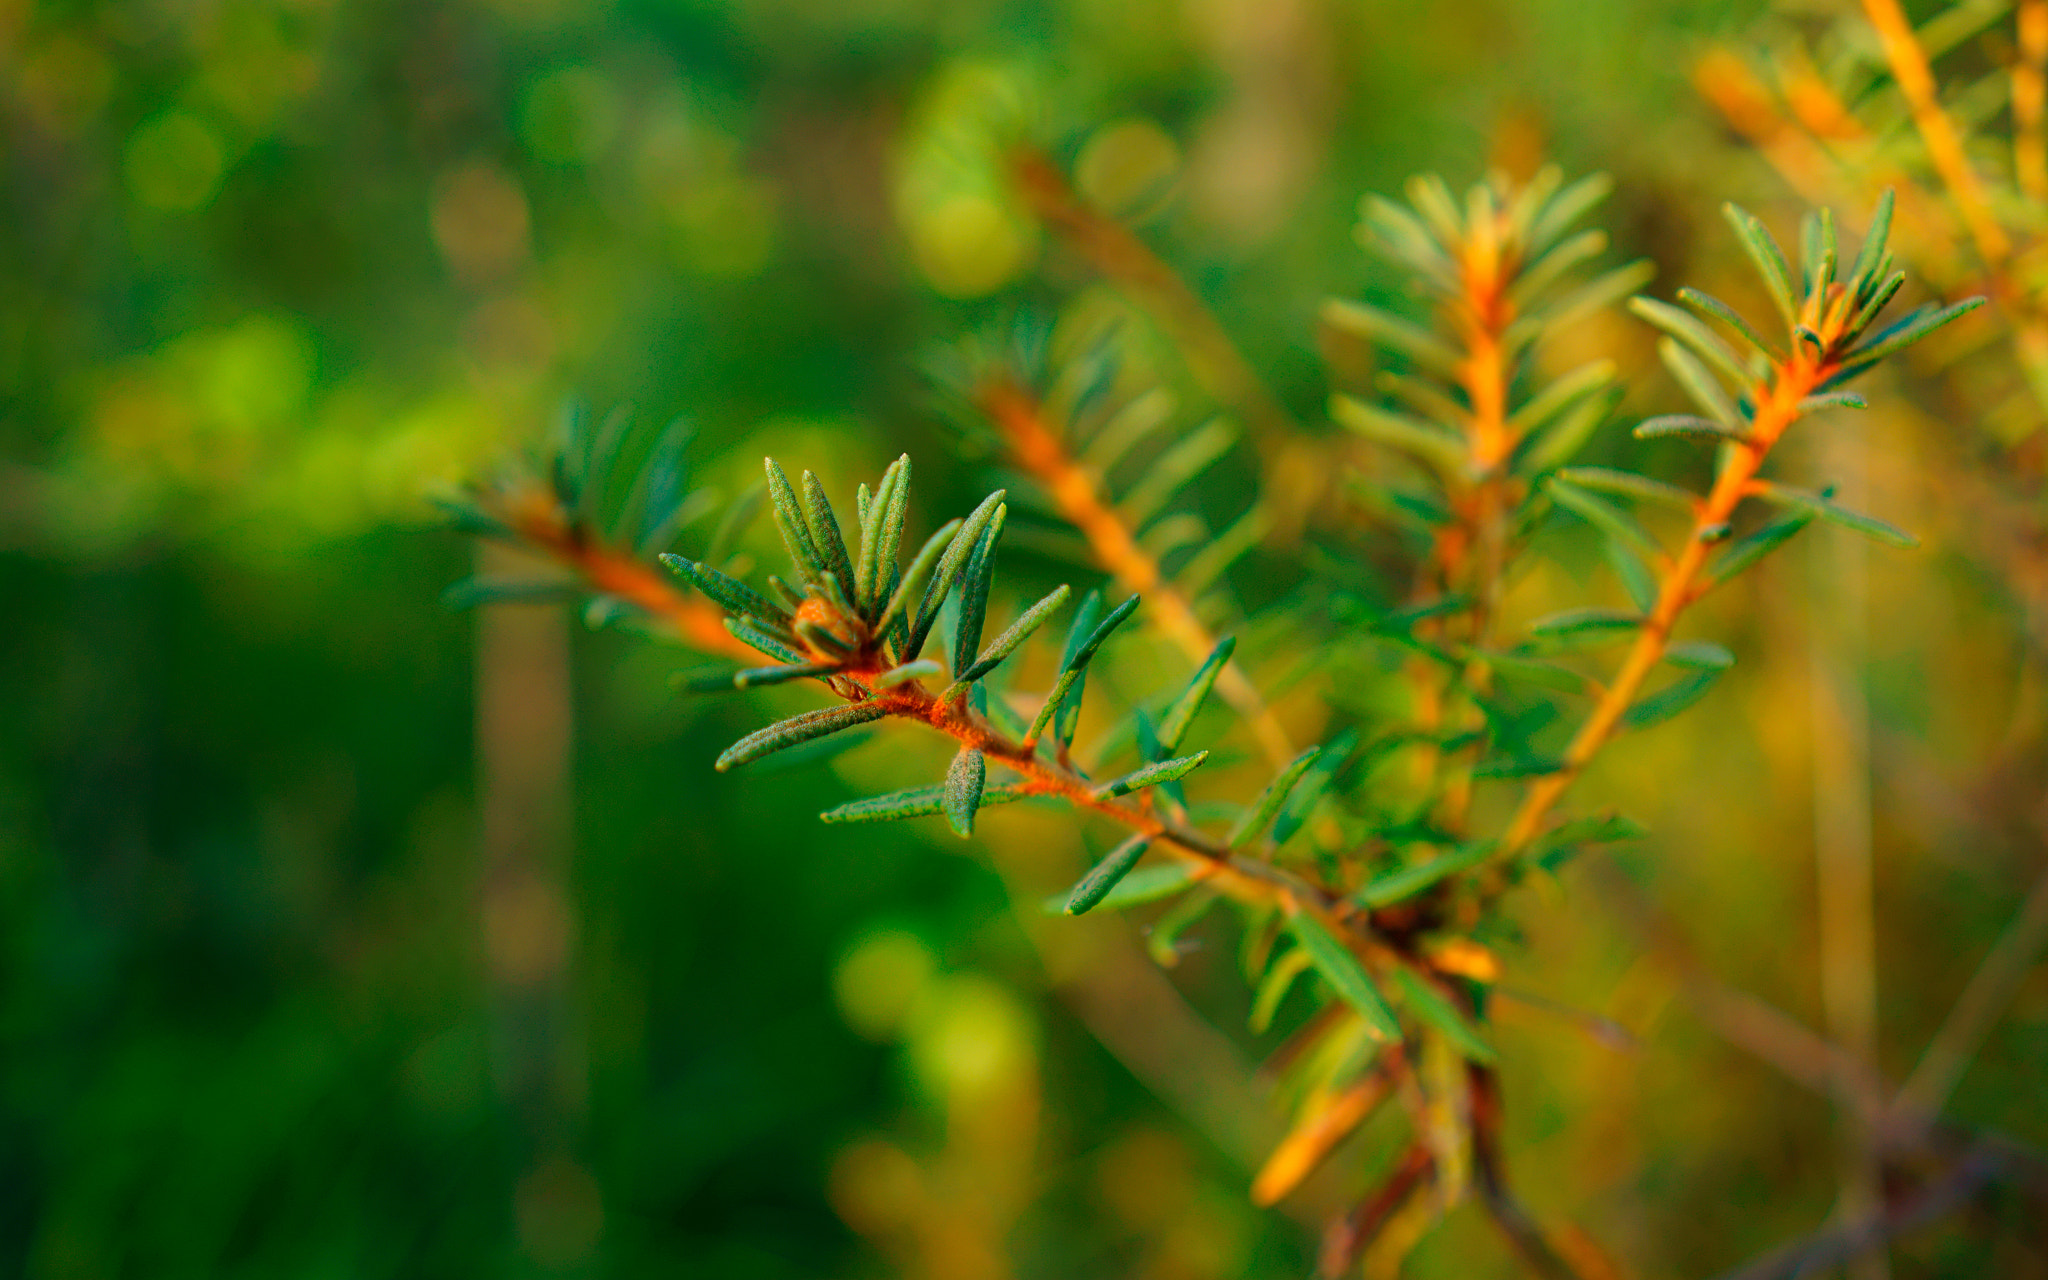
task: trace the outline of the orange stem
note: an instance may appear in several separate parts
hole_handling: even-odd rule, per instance
[[[1701,502],[1685,547],[1664,574],[1655,606],[1642,624],[1627,658],[1569,744],[1560,768],[1534,782],[1507,828],[1494,857],[1502,861],[1525,849],[1540,832],[1552,808],[1607,742],[1668,647],[1673,629],[1682,612],[1699,597],[1698,580],[1711,546],[1709,531],[1728,524],[1741,500],[1753,494],[1756,475],[1769,450],[1800,415],[1799,403],[1838,368],[1835,363],[1815,360],[1795,343],[1795,355],[1778,369],[1774,384],[1757,409],[1747,441],[1736,445],[1708,496]],[[1832,346],[1833,332],[1823,331],[1822,338]]]
[[[1195,664],[1205,661],[1218,639],[1200,620],[1190,600],[1166,579],[1158,561],[1145,551],[1115,509],[1104,500],[1098,477],[1074,460],[1044,421],[1040,402],[1013,383],[1003,382],[984,387],[977,398],[982,411],[1002,431],[1020,465],[1043,484],[1063,516],[1081,532],[1099,564],[1111,573],[1125,591],[1145,597],[1150,620]],[[1276,766],[1292,759],[1295,749],[1281,725],[1238,663],[1231,661],[1218,676],[1218,691],[1249,723],[1262,750]]]

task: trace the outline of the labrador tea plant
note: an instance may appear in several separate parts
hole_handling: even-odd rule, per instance
[[[545,582],[469,582],[455,591],[466,602],[589,591],[593,621],[623,622],[746,665],[678,677],[693,692],[810,681],[823,704],[745,735],[715,760],[722,772],[877,721],[956,744],[944,777],[826,810],[830,824],[938,817],[966,838],[989,807],[1037,799],[1118,840],[1058,903],[1070,915],[1172,900],[1149,930],[1153,953],[1171,962],[1176,938],[1216,904],[1241,914],[1254,1030],[1264,1030],[1291,989],[1307,983],[1318,1005],[1272,1064],[1292,1124],[1248,1188],[1257,1205],[1280,1203],[1381,1109],[1397,1108],[1410,1136],[1375,1188],[1325,1227],[1322,1271],[1386,1274],[1448,1208],[1475,1197],[1533,1275],[1614,1275],[1612,1263],[1576,1228],[1540,1226],[1513,1196],[1501,1157],[1502,1091],[1488,1008],[1506,966],[1502,898],[1589,846],[1638,834],[1624,817],[1565,809],[1574,780],[1617,738],[1682,713],[1733,663],[1728,649],[1682,632],[1688,610],[1818,519],[1903,547],[1908,534],[1767,472],[1778,443],[1806,418],[1864,406],[1849,383],[1981,301],[1884,314],[1906,279],[1885,248],[1892,201],[1883,197],[1852,260],[1825,210],[1805,222],[1796,269],[1758,219],[1730,205],[1726,214],[1776,313],[1761,321],[1692,288],[1668,302],[1634,294],[1649,278],[1641,263],[1588,274],[1608,241],[1579,225],[1607,191],[1600,177],[1565,184],[1549,169],[1522,185],[1494,178],[1459,200],[1435,177],[1413,181],[1406,205],[1368,198],[1360,233],[1408,275],[1433,312],[1426,324],[1357,301],[1330,301],[1323,320],[1391,361],[1376,398],[1334,396],[1330,411],[1356,464],[1341,530],[1368,530],[1407,586],[1380,609],[1339,592],[1293,597],[1340,604],[1297,623],[1318,635],[1317,672],[1336,686],[1391,663],[1407,693],[1400,716],[1368,715],[1335,696],[1332,733],[1297,753],[1276,730],[1226,637],[1210,637],[1185,588],[1145,565],[1142,529],[1123,525],[1099,468],[1076,462],[1117,432],[1174,431],[1169,415],[1132,427],[1131,399],[1047,368],[1042,341],[969,341],[941,379],[962,410],[1084,536],[1113,590],[1052,590],[997,631],[996,571],[1010,510],[1004,490],[914,541],[910,458],[899,458],[841,519],[819,477],[765,463],[765,497],[791,566],[752,585],[731,574],[733,538],[753,507],[687,491],[680,428],[655,443],[637,477],[615,477],[628,435],[623,418],[571,428],[544,484],[516,477],[476,489],[460,512],[465,528],[545,553],[569,573]],[[1639,423],[1636,438],[1684,437],[1713,452],[1712,484],[1698,493],[1632,471],[1570,464],[1622,398],[1609,360],[1543,379],[1534,356],[1551,335],[1620,301],[1661,332],[1660,357],[1694,406]],[[1170,700],[1128,709],[1103,758],[1075,746],[1092,664],[1152,602],[1114,587],[1147,583],[1193,672]],[[1518,565],[1577,524],[1597,535],[1627,607],[1587,606],[1511,627],[1502,600]],[[1219,821],[1189,798],[1211,753],[1191,740],[1198,713],[1222,681],[1229,713],[1278,763],[1267,784]],[[1008,662],[1066,616],[1051,688],[1029,699],[997,686]],[[1229,444],[1160,450],[1147,519]],[[1196,576],[1204,589],[1263,534],[1249,516]],[[692,556],[667,549],[719,516]]]

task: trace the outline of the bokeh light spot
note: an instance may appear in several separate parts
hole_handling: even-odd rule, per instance
[[[159,115],[138,126],[129,139],[125,160],[125,172],[131,194],[145,206],[165,211],[182,212],[203,208],[213,200],[225,169],[226,154],[219,136],[203,121],[189,113],[173,110]]]

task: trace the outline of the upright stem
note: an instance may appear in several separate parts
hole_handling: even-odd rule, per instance
[[[1799,403],[1835,370],[1832,364],[1813,361],[1802,348],[1782,367],[1755,414],[1747,441],[1735,445],[1711,492],[1701,503],[1685,546],[1665,573],[1654,608],[1641,624],[1627,658],[1571,741],[1558,770],[1540,777],[1531,787],[1509,825],[1494,856],[1500,862],[1522,851],[1540,834],[1551,809],[1613,735],[1622,718],[1665,653],[1678,618],[1701,594],[1699,580],[1712,544],[1709,532],[1727,525],[1741,501],[1750,494],[1760,465],[1785,430],[1800,416]]]
[[[1006,383],[983,388],[978,397],[982,410],[1002,431],[1018,461],[1044,485],[1063,516],[1082,533],[1100,566],[1110,572],[1124,590],[1145,597],[1150,618],[1190,661],[1200,665],[1213,649],[1218,639],[1200,620],[1189,598],[1166,577],[1158,560],[1143,549],[1122,517],[1103,499],[1098,477],[1076,462],[1045,423],[1040,402],[1020,388]],[[1263,753],[1277,766],[1289,761],[1296,751],[1283,727],[1238,663],[1231,661],[1219,673],[1217,690],[1247,721]]]

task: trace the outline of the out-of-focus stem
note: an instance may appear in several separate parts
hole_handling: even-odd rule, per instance
[[[1860,540],[1834,539],[1812,543],[1808,619],[1810,641],[1813,738],[1813,806],[1822,1005],[1827,1035],[1841,1053],[1832,1092],[1841,1100],[1837,1115],[1842,1190],[1836,1213],[1843,1222],[1861,1219],[1882,1206],[1879,1142],[1872,1119],[1854,1104],[1857,1084],[1875,1074],[1877,1015],[1869,713],[1861,682],[1867,642],[1868,555]],[[1887,1254],[1873,1249],[1850,1263],[1855,1280],[1882,1280],[1889,1272]],[[1850,488],[1844,499],[1855,505],[1862,466],[1858,455],[1829,468]],[[1853,442],[1837,442],[1839,452],[1853,453]]]
[[[538,491],[508,501],[500,515],[517,534],[579,575],[594,591],[624,600],[673,631],[685,645],[705,652],[755,661],[760,655],[725,629],[723,612],[711,600],[677,590],[672,577],[645,564],[629,554],[595,541],[565,519],[558,505]]]
[[[2048,109],[2048,0],[2019,0],[2017,11],[2017,47],[2012,76],[2012,112],[2014,123],[2014,158],[2016,179],[2021,192],[2036,203],[2048,202],[2048,139],[2044,139],[2044,109]]]
[[[1100,566],[1112,574],[1125,591],[1145,597],[1149,619],[1195,665],[1205,661],[1218,639],[1199,619],[1190,600],[1164,574],[1157,560],[1145,551],[1117,511],[1104,498],[1099,478],[1075,460],[1045,423],[1042,403],[1014,383],[1000,382],[981,388],[976,399],[983,413],[999,428],[1017,461],[1044,486],[1064,517],[1082,533]],[[1240,665],[1232,660],[1219,674],[1217,688],[1222,697],[1247,721],[1263,753],[1277,766],[1291,759],[1296,748]]]
[[[2002,269],[2011,253],[2011,241],[1990,209],[1982,184],[1967,158],[1957,128],[1940,103],[1928,58],[1898,0],[1862,0],[1862,6],[1878,35],[1894,77],[1904,95],[1930,159],[1948,189],[1983,261],[1995,271]]]

